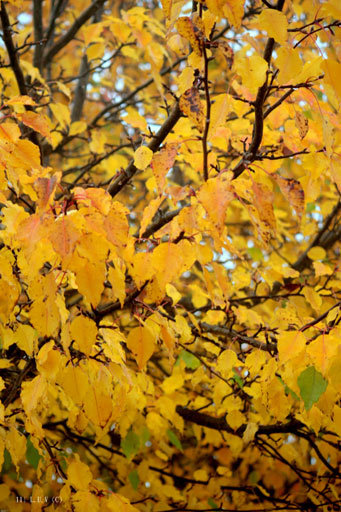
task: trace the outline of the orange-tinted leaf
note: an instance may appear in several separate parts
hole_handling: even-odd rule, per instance
[[[166,182],[165,177],[168,172],[173,165],[177,154],[178,144],[167,144],[158,152],[154,154],[151,164],[156,181],[159,193],[161,194],[165,187]]]
[[[156,340],[152,332],[148,328],[143,326],[139,326],[131,330],[127,338],[126,344],[129,349],[133,354],[134,358],[135,358],[139,368],[140,369],[144,368],[144,367],[152,355],[154,351]]]
[[[233,199],[233,195],[229,180],[227,180],[221,175],[220,177],[212,178],[205,182],[201,187],[197,195],[199,201],[203,206],[212,222],[221,235],[224,227],[227,205]]]
[[[273,177],[276,181],[282,193],[286,198],[290,204],[295,210],[300,220],[304,211],[304,207],[305,201],[304,192],[301,185],[299,181],[291,178],[284,178],[278,175],[274,174]]]
[[[38,209],[43,210],[52,202],[54,197],[55,191],[61,175],[61,173],[57,174],[57,173],[50,178],[46,178],[40,177],[35,181],[34,186],[38,196],[37,207]]]
[[[295,122],[297,129],[298,129],[300,138],[303,139],[306,135],[308,132],[309,128],[308,119],[301,112],[297,111],[295,113]]]
[[[273,209],[273,195],[271,191],[264,185],[260,183],[253,182],[252,187],[254,194],[255,202],[254,200],[254,205],[258,212],[259,217],[262,222],[268,227],[271,234],[275,236],[276,230],[276,222]]]
[[[46,119],[42,114],[38,114],[30,111],[26,111],[26,112],[20,115],[21,121],[27,126],[39,133],[46,138],[51,139],[50,131],[48,123]]]

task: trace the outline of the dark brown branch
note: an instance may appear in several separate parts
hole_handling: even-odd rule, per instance
[[[240,436],[242,436],[248,425],[241,425],[237,430],[233,430],[228,424],[224,416],[220,417],[215,417],[178,405],[176,408],[176,412],[186,421],[188,421],[204,427],[226,432]],[[259,425],[256,435],[287,434],[296,434],[298,430],[302,428],[305,425],[297,420],[292,420],[286,423],[281,423],[270,425]]]
[[[202,322],[199,326],[206,332],[210,332],[214,334],[222,335],[231,338],[235,338],[241,343],[246,343],[254,347],[264,351],[269,352],[277,353],[277,346],[273,343],[264,343],[256,339],[239,333],[233,329],[231,330],[225,327],[217,325],[212,325]]]
[[[142,238],[147,238],[156,232],[168,223],[180,213],[184,207],[181,207],[177,209],[172,211],[169,211],[163,214],[148,226],[145,231],[142,235]]]
[[[181,111],[178,102],[176,102],[169,116],[160,128],[158,132],[153,137],[151,141],[148,145],[148,148],[155,152],[157,151],[164,140],[174,127],[181,116]],[[123,173],[122,173],[115,179],[111,182],[108,188],[108,191],[113,198],[126,184],[127,184],[137,171],[134,161],[131,161],[130,163]]]
[[[263,135],[264,120],[263,115],[263,109],[264,101],[266,97],[268,89],[268,79],[267,76],[264,84],[259,89],[254,104],[255,116],[252,139],[249,148],[242,158],[232,171],[233,173],[234,179],[241,175],[245,169],[255,158],[262,141]],[[270,65],[272,54],[274,48],[275,42],[273,38],[269,38],[266,45],[263,56],[264,60]],[[285,0],[279,0],[275,9],[281,11],[283,8]]]
[[[326,249],[330,248],[336,241],[340,240],[341,234],[341,226],[332,230],[328,230],[331,224],[341,210],[341,200],[336,205],[332,211],[326,218],[324,223],[322,227],[318,232],[312,242],[304,252],[292,266],[296,271],[301,271],[305,268],[310,265],[311,261],[308,257],[308,253],[310,249],[316,246],[320,246]]]
[[[2,0],[0,15],[2,24],[3,34],[3,38],[8,54],[10,62],[11,67],[14,73],[18,86],[21,95],[27,95],[27,90],[23,73],[19,63],[19,61],[12,37],[12,28],[10,24],[9,18],[6,10],[4,2]]]
[[[42,8],[43,0],[33,0],[33,14],[34,34],[35,44],[33,61],[33,65],[41,71],[42,59],[44,47],[43,49],[43,29],[42,12]]]
[[[203,168],[204,180],[207,181],[208,179],[208,152],[207,141],[210,123],[211,105],[209,88],[208,75],[208,65],[209,61],[205,44],[205,41],[203,45],[204,67],[204,86],[206,105],[205,120],[204,127],[204,131],[202,137],[203,159]]]
[[[16,79],[19,90],[21,95],[28,95],[27,89],[23,72],[20,66],[17,50],[16,49],[12,37],[12,28],[10,24],[9,18],[3,1],[1,1],[1,5],[0,16],[2,25],[3,33],[3,38],[7,51],[11,67]],[[29,138],[33,144],[37,145],[39,149],[40,147],[39,141],[36,133],[32,132],[29,137]],[[32,110],[32,106],[26,106],[25,109],[28,110]]]
[[[89,70],[89,66],[87,56],[85,53],[82,58],[79,70],[79,78],[75,89],[74,96],[74,100],[72,108],[71,117],[71,122],[77,121],[81,118],[83,107],[86,97],[86,91],[88,82]]]
[[[65,10],[66,6],[67,6],[68,0],[57,0],[57,1],[53,3],[50,14],[49,21],[45,36],[46,44],[49,45],[51,44],[51,40],[53,36],[56,22],[61,13]]]
[[[104,4],[105,0],[95,0],[88,8],[84,10],[65,34],[58,39],[55,43],[45,54],[43,58],[43,65],[45,66],[50,63],[54,56],[66,46],[74,37],[78,31],[103,4]]]

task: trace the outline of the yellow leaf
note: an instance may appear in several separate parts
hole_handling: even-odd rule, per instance
[[[309,250],[307,254],[310,259],[314,261],[318,260],[322,260],[326,258],[326,252],[324,248],[318,246],[314,246]]]
[[[281,47],[276,50],[277,56],[275,61],[276,65],[279,70],[279,73],[277,78],[280,85],[288,83],[296,79],[297,75],[301,72],[303,65],[299,54],[299,50],[285,47]]]
[[[208,479],[208,475],[207,471],[203,469],[198,469],[200,470],[196,470],[193,475],[194,479],[203,481],[207,481]]]
[[[186,39],[190,43],[192,47],[194,52],[199,56],[203,55],[202,54],[203,34],[192,19],[188,17],[180,17],[176,23],[176,27],[180,35]]]
[[[144,132],[147,130],[147,122],[146,120],[135,108],[131,107],[127,107],[125,110],[127,114],[125,117],[122,117],[122,120],[127,123],[133,127],[138,129]]]
[[[98,42],[94,44],[91,44],[86,50],[86,54],[89,60],[101,59],[103,57],[105,50],[105,46],[104,42]]]
[[[76,277],[76,281],[79,292],[95,307],[99,304],[104,287],[105,274],[106,274],[105,262],[98,262],[97,265],[91,263],[85,259],[79,258],[79,263],[74,270]]]
[[[40,350],[38,354],[36,359],[37,363],[37,368],[43,376],[44,375],[48,379],[54,378],[58,372],[62,357],[59,351],[54,349],[55,341],[51,341],[44,344]]]
[[[221,374],[224,378],[230,378],[231,376],[231,370],[236,366],[239,364],[238,359],[236,354],[233,350],[227,349],[222,352],[219,356],[217,360],[217,369]]]
[[[31,412],[35,410],[43,397],[47,394],[46,383],[46,379],[41,375],[39,375],[30,381],[22,383],[21,399],[26,415],[30,416]]]
[[[321,68],[324,73],[324,82],[331,85],[339,99],[341,102],[341,63],[334,59],[330,57],[322,61]]]
[[[267,32],[268,36],[274,38],[277,42],[284,45],[287,39],[287,34],[288,22],[286,16],[281,12],[275,9],[264,9],[261,13],[257,18],[257,24],[260,30],[263,30]]]
[[[126,358],[125,352],[121,344],[124,339],[121,333],[116,329],[103,328],[99,330],[99,331],[105,342],[103,349],[105,355],[112,361],[118,364],[121,364],[125,362]]]
[[[90,151],[94,153],[100,153],[98,154],[105,152],[105,145],[107,141],[107,137],[106,133],[102,130],[96,130],[92,132],[92,136],[91,141],[89,145]]]
[[[250,422],[248,423],[243,435],[243,440],[247,443],[251,442],[253,440],[258,429],[258,425],[256,423]]]
[[[238,410],[231,410],[233,411],[229,411],[226,417],[226,420],[230,427],[234,430],[236,430],[245,422],[245,418],[243,414]]]
[[[87,355],[90,355],[93,347],[96,342],[97,332],[97,328],[95,322],[89,318],[88,318],[79,314],[72,322],[70,326],[70,333],[73,340],[75,340],[75,344],[78,349],[79,350]]]
[[[309,305],[317,312],[319,312],[322,304],[322,297],[311,287],[305,286],[302,291],[302,292],[306,299]]]
[[[318,277],[324,275],[331,275],[333,274],[333,270],[330,266],[325,264],[318,261],[314,261],[313,264],[313,265],[315,272],[316,277]]]
[[[170,18],[171,17],[172,1],[173,0],[161,0],[161,2],[164,14],[166,18]]]
[[[132,353],[138,365],[139,369],[143,369],[146,364],[152,355],[154,351],[156,340],[154,336],[151,331],[147,327],[140,326],[131,330],[127,338],[126,344],[128,348]]]
[[[140,228],[139,235],[141,237],[143,237],[144,233],[145,233],[146,229],[158,210],[161,204],[164,200],[164,196],[158,196],[158,197],[150,201],[149,203],[144,210]]]
[[[69,364],[63,371],[61,371],[58,377],[58,381],[60,385],[63,389],[66,394],[77,404],[81,404],[85,397],[88,393],[89,386],[88,377],[85,372],[82,366],[78,365],[73,367],[73,364]]]
[[[279,360],[281,364],[286,363],[288,360],[293,359],[303,352],[306,346],[306,341],[305,337],[302,332],[298,331],[290,331],[281,333],[278,339],[278,350]]]
[[[7,450],[9,451],[14,465],[16,466],[16,471],[19,472],[19,463],[25,459],[26,449],[26,439],[24,435],[20,433],[15,427],[11,427],[9,432],[7,433],[5,441]]]
[[[54,116],[60,125],[62,129],[64,129],[68,126],[70,125],[71,119],[70,112],[69,108],[65,105],[61,103],[52,103],[48,106],[50,107]]]
[[[112,292],[114,297],[119,300],[122,308],[123,306],[126,295],[125,288],[125,272],[123,267],[122,269],[118,262],[113,266],[115,267],[110,266],[108,273],[108,279],[112,286]]]
[[[226,179],[226,175],[221,175],[221,176],[207,180],[201,187],[197,195],[199,201],[205,209],[210,219],[220,234],[222,233],[225,223],[226,212],[228,203],[234,198],[229,179]]]
[[[331,334],[322,334],[310,343],[307,347],[307,353],[310,357],[316,369],[320,371],[325,375],[332,361],[334,356],[336,356],[340,345],[339,339]]]
[[[109,212],[104,221],[103,225],[106,232],[108,240],[114,245],[120,247],[125,247],[127,244],[129,228],[127,217],[128,212],[130,211],[117,201],[113,202]]]
[[[153,152],[146,146],[141,146],[135,151],[134,156],[134,163],[137,168],[141,170],[143,170],[147,168],[151,162],[153,156]]]
[[[9,486],[5,484],[0,484],[0,502],[4,502],[7,500],[8,500],[10,493],[11,492]]]
[[[241,77],[243,85],[248,88],[251,93],[256,93],[259,87],[260,87],[264,84],[266,77],[266,73],[268,68],[268,64],[261,56],[257,55],[253,55],[249,57],[245,56],[236,58],[235,62],[234,67],[238,75]]]
[[[161,194],[164,190],[166,182],[165,178],[167,173],[173,165],[177,155],[178,145],[176,144],[167,144],[158,152],[153,155],[152,163],[151,164],[156,181],[159,194]]]
[[[193,85],[194,77],[194,72],[192,67],[185,67],[181,72],[176,81],[178,85],[178,93],[180,96],[188,89]]]
[[[71,122],[69,133],[70,137],[71,136],[77,135],[83,132],[87,129],[87,125],[85,121],[76,121],[72,123]]]
[[[172,284],[168,283],[166,285],[166,292],[168,296],[172,299],[174,305],[178,303],[182,296]]]
[[[183,377],[178,373],[176,373],[171,376],[165,379],[162,384],[162,388],[166,394],[170,394],[174,392],[177,389],[181,388],[184,382],[184,381]]]
[[[84,407],[84,411],[88,419],[97,427],[101,429],[105,428],[112,415],[113,409],[113,401],[110,395],[102,390],[97,383],[88,388],[87,397],[85,401]]]
[[[92,475],[90,470],[88,466],[79,460],[78,456],[77,459],[72,462],[68,465],[67,472],[68,482],[77,490],[83,490],[87,489],[89,485],[92,480]]]
[[[23,96],[14,96],[9,100],[5,103],[8,105],[29,105],[33,106],[36,105],[36,102],[30,97],[26,95],[21,95]]]

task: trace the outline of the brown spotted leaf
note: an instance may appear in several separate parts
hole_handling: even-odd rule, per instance
[[[297,111],[295,114],[295,122],[297,129],[298,129],[300,138],[303,139],[306,135],[307,134],[309,129],[308,120],[301,112]]]
[[[180,103],[179,101],[180,108],[184,114],[188,116],[195,124],[199,131],[202,132],[203,130],[205,114],[203,105],[201,101],[199,92],[197,88],[193,87],[184,92],[180,98]]]
[[[234,53],[232,49],[229,44],[228,45],[227,41],[222,40],[224,41],[220,41],[217,43],[217,47],[221,52],[226,60],[227,63],[230,69],[232,67],[234,59]]]
[[[193,51],[199,56],[203,55],[202,54],[202,49],[203,33],[189,17],[180,17],[176,23],[176,27],[178,31],[178,33],[188,41],[192,47]]]
[[[303,189],[299,181],[291,178],[285,178],[278,175],[273,175],[273,177],[276,181],[282,193],[286,198],[290,204],[295,210],[300,220],[304,211],[305,198]]]

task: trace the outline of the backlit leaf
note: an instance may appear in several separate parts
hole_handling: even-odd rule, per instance
[[[317,402],[322,394],[326,391],[328,383],[327,382],[320,373],[316,370],[314,366],[310,366],[300,374],[297,380],[298,385],[300,389],[300,395],[304,402],[305,409],[310,410],[313,404]]]

